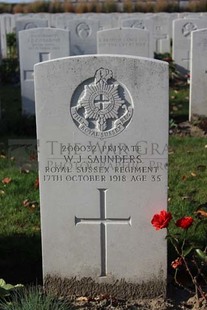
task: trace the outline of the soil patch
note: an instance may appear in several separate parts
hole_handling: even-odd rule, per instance
[[[202,137],[207,137],[207,118],[205,117],[199,117],[195,115],[194,117],[193,115],[192,121],[187,121],[179,123],[171,128],[170,129],[170,134],[172,134],[182,136]]]

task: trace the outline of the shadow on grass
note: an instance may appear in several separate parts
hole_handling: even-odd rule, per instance
[[[40,235],[27,236],[25,235],[13,235],[8,237],[0,236],[0,254],[1,252],[0,261],[0,278],[2,278],[8,283],[15,284],[19,283],[24,284],[42,284],[42,269],[41,246],[41,240]]]

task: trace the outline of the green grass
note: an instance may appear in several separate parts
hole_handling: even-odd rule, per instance
[[[169,199],[168,208],[172,213],[175,221],[176,220],[184,216],[193,216],[196,222],[198,220],[195,213],[199,206],[207,204],[207,142],[206,138],[180,137],[171,137],[170,140],[169,165],[169,189],[168,193]],[[202,229],[194,230],[195,225],[188,230],[190,235],[197,244],[206,244],[207,239],[206,232]],[[175,228],[175,226],[170,226],[170,232],[174,233],[181,232],[180,230]]]
[[[180,137],[171,137],[170,140],[169,165],[169,199],[170,197],[169,207],[175,212],[179,215],[187,211],[191,212],[196,207],[207,202],[207,142],[206,138]]]
[[[4,301],[0,301],[0,309],[3,310],[68,310],[73,308],[65,301],[56,299],[48,294],[46,295],[40,288],[36,287],[31,287],[28,289],[24,288],[14,293],[11,299],[11,302]]]
[[[0,223],[0,251],[1,255],[0,272],[2,278],[11,283],[20,283],[41,282],[42,278],[41,265],[40,217],[40,211],[38,203],[35,208],[26,208],[23,204],[23,200],[28,199],[31,201],[39,201],[39,191],[34,187],[34,183],[37,177],[37,172],[31,171],[28,173],[21,173],[20,170],[13,161],[8,158],[1,156],[0,161]],[[5,178],[11,178],[11,182],[8,184],[3,184],[2,181]]]
[[[187,85],[184,87],[179,89],[174,89],[170,88],[169,101],[170,99],[170,119],[172,118],[177,122],[185,121],[188,120],[189,110],[189,88]]]
[[[34,208],[33,212],[29,210],[23,205],[23,201],[26,199],[33,201],[38,201],[39,197],[38,190],[34,186],[35,179],[37,178],[37,174],[35,171],[31,171],[28,173],[21,173],[19,169],[15,165],[15,161],[9,160],[10,159],[0,158],[0,181],[7,177],[11,178],[11,182],[7,184],[0,183],[0,203],[1,211],[0,218],[1,222],[0,229],[0,233],[8,236],[14,233],[21,234],[28,234],[30,235],[39,230],[39,207]]]

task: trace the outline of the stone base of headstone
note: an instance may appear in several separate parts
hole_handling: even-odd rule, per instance
[[[77,296],[85,296],[93,298],[100,295],[108,295],[118,299],[129,299],[150,298],[154,298],[158,296],[166,297],[166,282],[161,280],[163,278],[162,273],[159,278],[153,278],[147,282],[137,283],[126,282],[124,279],[119,281],[115,281],[111,283],[97,283],[91,278],[86,277],[79,280],[75,277],[70,279],[51,276],[45,276],[44,287],[46,291],[56,295],[57,297],[61,297],[70,298]]]

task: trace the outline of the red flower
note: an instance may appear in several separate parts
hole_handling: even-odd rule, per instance
[[[160,214],[155,214],[152,219],[151,222],[151,223],[155,228],[156,230],[160,230],[160,229],[168,227],[168,225],[169,223],[172,218],[172,217],[171,213],[164,210],[160,211]]]
[[[192,224],[194,220],[192,217],[182,217],[184,218],[179,218],[181,219],[177,220],[175,224],[176,224],[176,226],[184,229],[188,229]]]
[[[11,178],[7,177],[3,179],[2,182],[4,185],[8,184],[13,180]]]
[[[181,266],[183,262],[181,257],[178,257],[176,260],[171,263],[171,267],[175,269],[176,269],[180,266]]]

